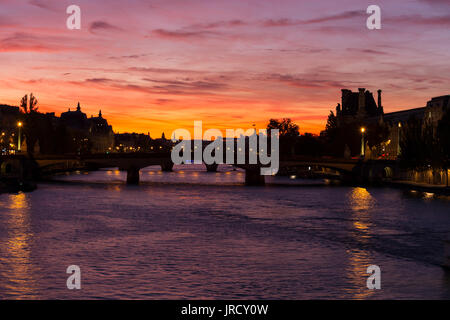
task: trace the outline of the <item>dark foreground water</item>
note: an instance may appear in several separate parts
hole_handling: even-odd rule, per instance
[[[293,180],[278,178],[270,180],[279,186],[243,187],[244,173],[223,167],[219,173],[198,172],[198,167],[185,166],[172,173],[161,173],[156,167],[142,170],[142,185],[133,187],[124,185],[125,174],[114,169],[86,174],[81,173],[59,178],[60,182],[41,184],[34,193],[0,194],[0,298],[51,299],[87,298],[176,299],[182,298],[265,299],[312,299],[321,298],[376,299],[385,298],[404,299],[411,298],[450,299],[450,276],[439,267],[443,257],[443,241],[450,233],[450,199],[421,195],[390,188],[362,188],[331,186],[288,186]],[[381,290],[371,291],[366,288],[366,267],[373,264],[381,267]],[[80,265],[82,290],[68,290],[66,286],[66,268],[70,265]]]

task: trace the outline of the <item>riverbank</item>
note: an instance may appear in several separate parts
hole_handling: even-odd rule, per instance
[[[443,185],[436,185],[416,182],[404,180],[400,180],[396,181],[393,181],[387,182],[387,185],[394,187],[401,188],[406,188],[414,190],[421,192],[426,192],[439,194],[444,195],[450,195],[450,187]]]
[[[4,181],[0,181],[0,194],[5,193],[16,193],[21,191],[25,192],[29,192],[34,191],[37,187],[37,183],[34,181],[23,181],[15,179],[9,179],[11,180]]]

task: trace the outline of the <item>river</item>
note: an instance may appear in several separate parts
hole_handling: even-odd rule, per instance
[[[443,242],[450,234],[450,199],[406,190],[380,187],[357,187],[329,185],[320,181],[310,181],[270,176],[265,187],[247,187],[243,185],[244,172],[223,166],[217,173],[210,173],[196,165],[177,166],[174,172],[164,174],[156,166],[141,170],[141,186],[125,185],[126,173],[114,169],[85,173],[79,172],[58,177],[52,182],[40,183],[36,192],[0,195],[0,298],[5,299],[347,299],[450,299],[450,275],[439,266],[443,260]],[[381,290],[369,290],[366,286],[368,265],[378,265],[381,270]],[[77,264],[81,270],[81,290],[68,290],[66,268]]]

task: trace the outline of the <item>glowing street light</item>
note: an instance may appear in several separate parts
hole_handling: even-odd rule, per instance
[[[18,124],[17,124],[19,129],[18,130],[18,150],[20,153],[21,149],[21,129],[23,125],[23,123],[22,122],[18,122]]]
[[[361,157],[364,157],[365,155],[365,133],[366,129],[363,127],[361,127],[361,135],[362,133],[361,140]]]

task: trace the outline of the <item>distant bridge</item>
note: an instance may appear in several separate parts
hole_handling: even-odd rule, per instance
[[[121,170],[127,171],[127,184],[138,184],[140,176],[139,172],[143,168],[154,165],[159,165],[163,171],[171,171],[173,167],[170,152],[155,152],[153,153],[123,153],[97,154],[78,156],[73,155],[57,156],[38,156],[33,159],[33,165],[40,175],[51,175],[57,173],[84,169],[89,170],[97,170],[101,168],[117,167]],[[292,156],[280,159],[280,170],[288,168],[302,168],[307,172],[312,172],[316,176],[335,177],[345,181],[366,182],[382,181],[394,177],[398,166],[395,161],[377,160],[364,161],[357,159],[351,160],[313,157]],[[9,178],[19,177],[25,179],[29,178],[33,174],[30,168],[30,159],[22,155],[15,156],[1,156],[0,161],[0,177]],[[264,185],[265,177],[260,174],[261,164],[235,164],[234,166],[245,170],[245,184],[250,185]],[[218,164],[205,165],[208,171],[217,171]]]

